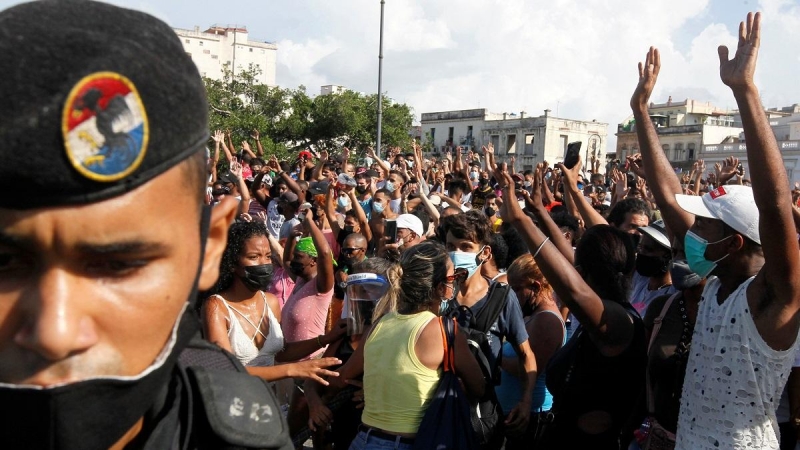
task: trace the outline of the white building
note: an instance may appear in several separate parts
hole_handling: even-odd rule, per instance
[[[320,95],[338,94],[346,91],[347,89],[346,87],[339,85],[325,85],[320,87]]]
[[[490,113],[485,109],[476,109],[430,113],[422,113],[421,118],[422,143],[433,147],[435,153],[445,152],[461,145],[464,151],[472,149],[477,150],[491,142],[495,149],[495,155],[498,162],[508,162],[512,156],[516,158],[516,170],[533,169],[536,164],[546,160],[552,164],[563,161],[568,143],[578,141],[583,143],[581,152],[585,162],[593,155],[601,161],[605,161],[607,129],[609,124],[595,121],[585,121],[553,117],[548,109],[544,111],[544,115],[537,117],[527,117],[525,112],[507,114]]]
[[[256,66],[260,72],[256,78],[256,83],[272,86],[276,86],[277,47],[274,43],[253,41],[249,39],[249,33],[245,27],[226,27],[215,25],[203,32],[197,26],[194,30],[174,29],[181,41],[185,50],[196,64],[202,76],[218,80],[223,78],[225,65],[235,75],[239,72]]]
[[[661,104],[651,103],[648,110],[650,120],[654,123],[662,149],[673,166],[688,169],[696,159],[704,159],[700,155],[703,146],[736,142],[743,129],[736,123],[735,112],[722,110],[709,103],[687,99],[681,102],[674,102],[670,96],[668,102]],[[639,152],[639,145],[634,118],[630,115],[623,123],[618,125],[617,138],[616,157],[622,160],[627,156]]]

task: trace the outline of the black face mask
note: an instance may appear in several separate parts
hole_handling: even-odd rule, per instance
[[[343,228],[343,232],[347,235],[354,233],[354,226],[346,226]]]
[[[686,259],[677,259],[672,261],[670,268],[670,273],[672,282],[676,289],[682,290],[697,286],[702,280],[702,278],[691,270]]]
[[[364,195],[367,192],[368,188],[367,186],[356,186],[355,188],[356,192],[360,195]]]
[[[479,183],[482,187],[486,187],[484,186],[488,185],[489,181],[490,180],[481,178],[479,182]]]
[[[645,277],[652,277],[665,274],[669,269],[670,258],[663,256],[649,256],[639,253],[636,258],[636,271],[641,275]]]
[[[494,208],[490,207],[486,207],[484,210],[485,214],[487,217],[491,217],[495,215],[496,214],[496,210]]]
[[[305,267],[302,263],[292,262],[291,262],[289,266],[290,271],[294,274],[294,275],[299,277],[303,275]]]
[[[249,289],[253,291],[264,291],[268,290],[273,274],[273,264],[262,264],[264,265],[244,266],[245,276],[240,278],[244,285]]]
[[[144,416],[158,415],[159,404],[164,397],[180,353],[200,328],[194,309],[197,299],[197,284],[200,276],[210,220],[210,207],[206,206],[203,210],[201,225],[201,256],[192,290],[187,300],[187,304],[176,324],[176,340],[161,366],[151,366],[148,373],[121,380],[108,377],[87,380],[50,388],[36,388],[21,386],[0,385],[0,403],[8,408],[13,405],[13,413],[5,414],[0,425],[0,442],[9,447],[74,449],[97,448],[110,448]]]

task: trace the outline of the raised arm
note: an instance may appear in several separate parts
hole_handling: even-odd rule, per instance
[[[566,239],[557,225],[553,220],[543,203],[540,186],[545,184],[543,178],[544,165],[540,162],[535,170],[533,186],[533,195],[528,195],[526,190],[523,191],[529,208],[537,218],[540,228],[568,261],[571,265],[574,261],[574,252],[571,245]]]
[[[586,228],[596,225],[605,224],[609,224],[604,217],[593,208],[591,204],[585,200],[583,193],[577,188],[577,177],[582,166],[582,161],[579,155],[577,164],[571,169],[567,169],[561,162],[557,166],[562,173],[565,194],[569,196],[570,200],[578,210],[584,222]]]
[[[694,222],[694,216],[678,206],[675,195],[683,193],[679,179],[661,148],[655,127],[649,117],[648,108],[650,98],[660,70],[660,54],[656,48],[651,47],[646,56],[644,64],[640,62],[638,66],[639,80],[630,102],[636,125],[636,130],[640,148],[643,168],[651,190],[658,205],[668,229],[681,240]]]
[[[313,214],[310,209],[305,211],[305,218],[303,221],[303,226],[305,231],[312,239],[317,251],[317,272],[316,281],[318,293],[326,293],[333,289],[334,281],[333,253],[323,233],[317,226],[313,219]]]
[[[367,242],[371,242],[372,238],[372,233],[367,216],[358,199],[355,192],[355,189],[351,188],[346,191],[351,203],[351,206],[355,212],[358,220],[361,231],[361,234],[365,236]]]
[[[561,300],[578,319],[596,345],[608,356],[617,355],[627,347],[633,337],[634,329],[632,321],[622,305],[614,301],[601,299],[585,282],[572,264],[561,253],[555,246],[547,242],[547,238],[522,211],[516,201],[503,202],[503,218],[517,229],[530,250],[543,274],[551,284]],[[513,185],[509,176],[505,174],[503,193],[510,199],[514,192],[509,188],[509,184]]]
[[[247,140],[243,140],[241,144],[244,151],[248,154],[253,158],[257,158],[258,157],[252,150]]]
[[[759,227],[765,263],[759,275],[765,276],[771,301],[781,305],[779,321],[798,322],[796,316],[800,306],[800,252],[793,220],[790,185],[781,154],[761,103],[758,90],[753,80],[760,41],[761,15],[749,13],[746,22],[740,23],[738,47],[734,58],[729,60],[727,47],[719,46],[720,75],[723,82],[730,87],[739,107],[747,143],[747,152],[754,198],[759,211]],[[788,342],[794,342],[794,334]],[[785,322],[775,324],[781,326]]]
[[[320,152],[320,156],[317,163],[312,172],[311,181],[317,181],[321,179],[323,175],[321,175],[324,165],[328,161],[329,155],[325,149]]]
[[[338,236],[341,231],[341,227],[339,225],[336,214],[336,208],[334,199],[336,196],[336,189],[334,183],[330,183],[325,198],[325,204],[324,211],[334,236]]]
[[[371,147],[367,147],[367,155],[377,163],[380,167],[384,173],[387,178],[389,173],[391,169],[389,165],[384,161],[376,155],[375,150]]]
[[[251,136],[254,140],[256,144],[257,148],[257,154],[260,158],[262,154],[263,156],[264,154],[264,150],[261,143],[260,138],[260,134],[258,130],[254,130],[251,134]]]

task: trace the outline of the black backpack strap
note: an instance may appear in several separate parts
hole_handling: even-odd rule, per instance
[[[182,351],[179,357],[179,362],[185,367],[197,366],[215,370],[226,370],[238,372],[246,372],[246,370],[235,356],[216,345],[196,335]]]
[[[492,282],[487,296],[486,305],[471,319],[471,328],[481,332],[486,333],[498,319],[505,305],[505,302],[510,288],[507,283],[497,282]]]

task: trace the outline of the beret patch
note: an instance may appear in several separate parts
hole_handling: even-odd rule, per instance
[[[80,174],[95,181],[107,182],[119,180],[136,170],[144,159],[149,138],[149,126],[145,109],[137,89],[129,79],[117,73],[105,71],[91,74],[81,79],[73,88],[67,98],[62,114],[62,130],[65,148],[69,161]]]

